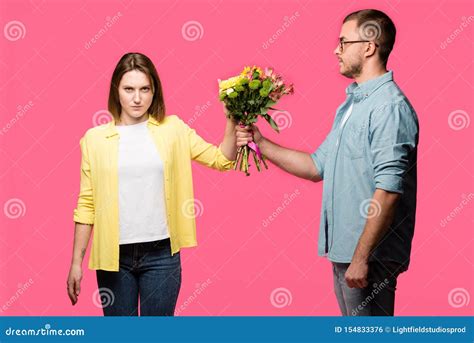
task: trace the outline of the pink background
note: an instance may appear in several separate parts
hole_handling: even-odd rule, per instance
[[[0,16],[4,33],[1,40],[0,129],[1,234],[0,239],[0,314],[5,315],[102,315],[100,308],[95,306],[96,274],[87,268],[88,254],[84,263],[84,278],[78,304],[72,308],[66,292],[66,280],[71,257],[74,228],[72,217],[78,194],[80,158],[79,139],[87,129],[104,119],[111,73],[120,57],[128,51],[143,52],[154,61],[162,80],[168,113],[177,114],[211,143],[220,143],[225,122],[217,95],[217,79],[232,76],[247,64],[272,66],[295,84],[296,93],[278,105],[289,112],[280,114],[287,124],[280,135],[273,133],[265,122],[259,125],[269,137],[284,145],[312,153],[330,129],[335,110],[345,97],[344,89],[350,81],[338,74],[337,61],[333,53],[343,17],[353,10],[375,7],[387,13],[398,27],[397,41],[389,63],[396,80],[417,110],[421,127],[419,154],[419,184],[417,222],[410,270],[399,277],[396,315],[472,315],[473,271],[473,221],[472,212],[473,134],[469,119],[473,112],[473,9],[470,1],[260,1],[202,1],[66,1],[1,1]],[[330,263],[316,253],[322,186],[289,176],[272,165],[268,171],[247,177],[232,171],[226,174],[193,165],[198,212],[198,248],[182,250],[183,282],[177,306],[177,315],[340,315],[333,289]],[[299,193],[268,226],[262,224],[294,191]],[[183,28],[190,21],[198,21],[198,35],[183,33]],[[87,44],[115,14],[116,18],[97,41]],[[276,32],[292,14],[295,18],[281,35]],[[20,22],[19,31],[7,29],[13,20]],[[275,34],[274,42],[264,45]]]

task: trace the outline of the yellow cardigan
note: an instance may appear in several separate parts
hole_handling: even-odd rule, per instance
[[[80,190],[76,209],[74,209],[74,222],[93,225],[93,239],[88,268],[95,270],[119,271],[119,234],[118,173],[117,168],[119,135],[113,119],[111,122],[89,129],[80,140],[82,156],[81,166]],[[196,227],[194,215],[189,215],[189,209],[194,207],[191,160],[222,171],[231,169],[235,163],[226,158],[218,147],[206,142],[191,128],[175,115],[165,116],[161,123],[150,116],[147,125],[164,165],[164,178],[165,202],[172,254],[178,252],[180,248],[196,246]]]

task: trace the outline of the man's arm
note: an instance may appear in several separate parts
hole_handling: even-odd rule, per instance
[[[363,232],[358,242],[350,265],[346,272],[345,277],[348,286],[352,288],[362,288],[367,287],[368,263],[370,255],[375,248],[382,237],[384,236],[393,220],[395,211],[400,194],[386,191],[381,189],[376,189],[370,204],[369,212],[376,214],[368,216]]]
[[[242,127],[236,126],[237,146],[244,146],[253,140],[258,145],[263,155],[275,165],[287,172],[298,177],[316,182],[321,181],[322,179],[309,153],[290,149],[281,146],[263,137],[256,126],[250,127]]]
[[[314,163],[309,153],[290,149],[281,146],[267,139],[262,137],[262,139],[257,143],[263,155],[274,164],[283,170],[291,174],[301,178],[317,182],[322,180]]]

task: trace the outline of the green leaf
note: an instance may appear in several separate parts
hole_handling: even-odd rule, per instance
[[[262,115],[276,132],[280,133],[278,126],[271,116],[267,114],[266,115]]]
[[[267,108],[272,109],[271,107],[277,103],[276,101],[270,100],[269,100],[266,105]]]
[[[250,119],[247,121],[251,124],[255,124],[257,121],[257,117],[254,117]]]

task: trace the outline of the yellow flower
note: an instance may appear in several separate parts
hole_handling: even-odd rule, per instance
[[[241,78],[240,74],[239,76],[232,77],[226,80],[220,80],[219,83],[219,88],[220,90],[224,90],[235,86],[236,85],[237,85]]]
[[[252,68],[248,66],[247,65],[241,73],[241,75],[245,75],[249,73],[251,69]]]
[[[244,69],[241,74],[241,76],[246,75],[252,71],[254,72],[258,72],[260,74],[258,75],[263,75],[264,72],[263,71],[261,68],[254,65],[253,67],[247,66]]]

